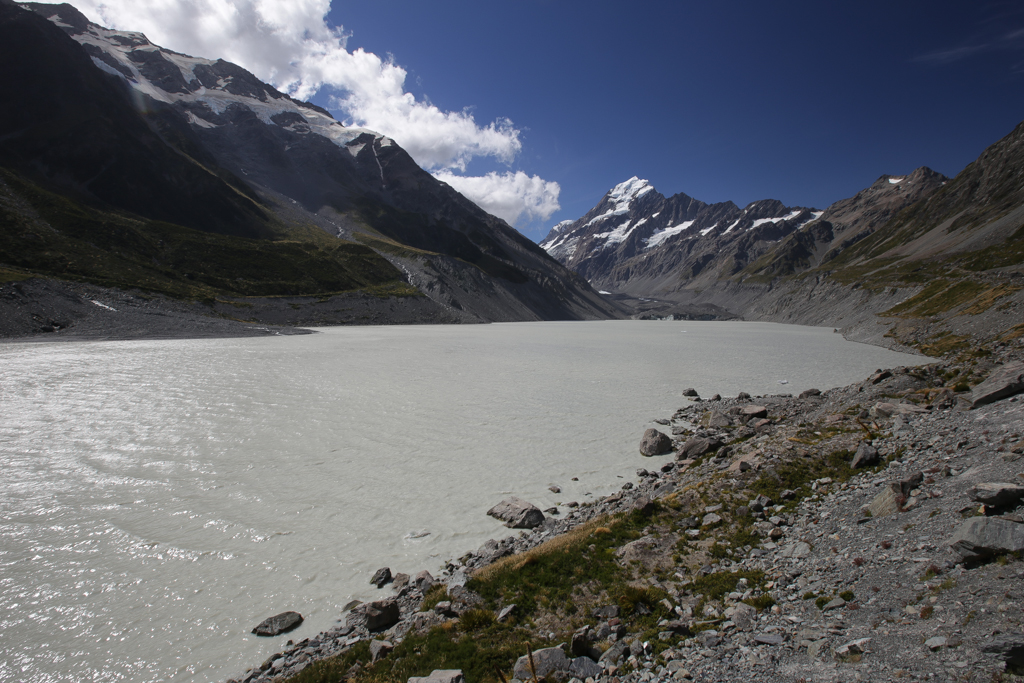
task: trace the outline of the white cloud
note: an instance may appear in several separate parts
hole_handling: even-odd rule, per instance
[[[481,177],[468,177],[454,174],[446,170],[434,172],[435,177],[447,183],[489,213],[499,217],[514,226],[524,213],[529,220],[546,220],[560,208],[558,201],[560,190],[558,183],[544,180],[537,176],[529,176],[521,171],[500,174],[493,172]]]
[[[328,26],[324,19],[330,8],[330,0],[107,0],[69,0],[91,20],[111,28],[144,32],[152,42],[173,50],[200,57],[221,58],[240,65],[294,97],[308,99],[325,86],[340,91],[334,102],[351,123],[386,134],[396,140],[424,169],[465,169],[468,162],[476,156],[492,157],[509,164],[521,150],[520,133],[509,120],[502,118],[481,127],[468,111],[447,112],[404,91],[407,73],[402,67],[363,50],[347,51],[347,37],[341,28]]]

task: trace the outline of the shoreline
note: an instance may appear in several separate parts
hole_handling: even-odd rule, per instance
[[[969,481],[942,489],[933,476],[919,478],[905,507],[877,519],[865,518],[853,502],[866,504],[890,483],[959,458],[989,460],[989,449],[1008,454],[996,464],[1011,470],[1023,442],[1024,403],[1008,398],[971,413],[961,393],[940,390],[951,374],[975,384],[995,367],[1022,357],[1019,349],[1000,347],[994,357],[896,369],[817,395],[780,395],[742,399],[696,400],[678,410],[669,422],[677,455],[651,457],[653,472],[637,470],[638,482],[627,481],[619,492],[570,511],[564,518],[548,517],[540,527],[491,542],[445,563],[439,578],[423,571],[415,577],[401,576],[392,597],[345,612],[346,623],[292,646],[248,671],[236,681],[286,680],[312,666],[302,680],[361,680],[359,671],[381,676],[389,663],[413,672],[420,657],[401,649],[441,630],[454,638],[467,614],[485,613],[492,624],[508,606],[489,589],[495,578],[550,555],[550,551],[601,519],[598,531],[640,521],[645,532],[613,549],[620,571],[633,571],[629,581],[666,597],[643,608],[659,617],[654,640],[645,616],[595,617],[596,612],[514,614],[503,621],[525,643],[537,647],[561,645],[570,656],[590,654],[590,678],[603,682],[687,679],[698,671],[721,680],[749,680],[750,673],[802,673],[828,681],[842,676],[846,665],[890,677],[907,644],[862,625],[865,616],[898,612],[882,603],[906,601],[901,595],[863,594],[854,584],[880,580],[870,575],[887,540],[851,560],[850,553],[817,545],[813,539],[875,534],[901,540],[897,523],[915,508],[939,534],[950,535],[961,517],[942,508],[942,499],[966,495]],[[951,559],[940,542],[916,550],[930,558],[900,558],[946,579],[922,580],[926,589],[969,575],[979,586],[998,581],[999,563],[968,569]],[[767,477],[807,461],[819,473],[836,473],[800,482],[801,492],[771,502],[772,512],[750,513]],[[752,593],[698,594],[693,587],[734,572],[761,576]],[[1005,443],[996,444],[974,422],[1002,412],[1012,413]],[[863,472],[851,470],[845,460],[866,441],[886,461]],[[841,591],[825,584],[855,587],[857,597],[815,615],[803,592],[831,604]],[[768,413],[740,426],[728,415],[755,404]],[[992,462],[941,471],[948,484],[963,473],[992,468]],[[396,611],[397,622],[366,628],[380,607]],[[938,435],[951,430],[965,432],[944,450],[933,449]],[[737,525],[748,531],[742,548],[724,541]],[[845,647],[863,632],[878,641],[873,648]],[[980,644],[961,650],[992,670]],[[588,596],[598,609],[612,597],[607,590]],[[991,619],[975,614],[973,631],[991,627]],[[330,670],[341,677],[318,678],[316,669]],[[748,602],[764,606],[751,616]],[[922,625],[920,609],[917,620],[900,626]],[[925,658],[922,671],[936,665]],[[384,679],[405,680],[393,672]],[[744,661],[731,662],[738,650]]]

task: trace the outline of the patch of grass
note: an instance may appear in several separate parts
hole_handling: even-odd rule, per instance
[[[641,536],[643,529],[659,520],[658,512],[651,519],[634,512],[593,520],[524,553],[503,558],[475,575],[466,586],[482,595],[489,607],[495,608],[500,604],[517,603],[520,616],[529,616],[544,608],[555,610],[573,600],[577,591],[586,590],[593,594],[605,592],[612,598],[621,597],[629,603],[636,597],[625,589],[632,571],[621,566],[616,562],[615,551],[624,544]],[[665,610],[655,602],[650,608]]]
[[[992,292],[987,286],[968,280],[952,283],[947,280],[939,279],[928,284],[922,291],[905,301],[880,314],[884,316],[893,316],[921,318],[934,316],[951,310],[959,306],[969,303],[982,295]]]
[[[847,590],[840,593],[839,597],[843,599],[844,601],[849,602],[853,601],[855,599],[855,595],[853,591]]]
[[[691,589],[694,593],[701,593],[708,599],[716,600],[731,592],[735,591],[741,579],[747,579],[748,588],[762,587],[764,582],[764,572],[757,570],[750,571],[730,572],[718,572],[699,577],[692,582]]]
[[[356,664],[362,666],[370,661],[369,640],[364,640],[357,643],[349,650],[343,653],[314,663],[293,677],[287,679],[287,683],[336,683],[341,681],[349,670]]]
[[[420,607],[420,611],[430,611],[439,603],[448,599],[447,585],[443,584],[436,584],[427,590],[424,596]]]
[[[838,483],[846,481],[858,472],[848,466],[854,454],[848,450],[840,450],[819,458],[797,458],[778,465],[772,470],[765,473],[749,486],[754,492],[765,495],[776,501],[781,500],[781,492],[786,489],[796,491],[796,496],[791,500],[784,503],[789,508],[795,507],[798,502],[812,493],[811,482],[827,477]]]
[[[941,357],[954,352],[969,349],[972,343],[970,337],[963,335],[955,335],[949,332],[944,332],[934,336],[926,342],[921,343],[916,346],[925,354],[934,357]]]
[[[829,596],[820,596],[815,600],[815,604],[818,609],[821,610],[830,602],[831,602],[833,598]]]
[[[750,605],[759,611],[762,611],[776,604],[775,600],[769,593],[762,593],[764,594],[742,601],[749,605]]]

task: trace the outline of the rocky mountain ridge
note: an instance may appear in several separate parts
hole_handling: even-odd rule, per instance
[[[1,60],[23,99],[5,101],[0,114],[0,192],[4,223],[13,226],[0,245],[0,262],[8,269],[4,279],[40,275],[160,292],[177,297],[214,299],[220,296],[321,295],[387,283],[433,302],[425,321],[441,318],[462,322],[619,317],[616,309],[526,238],[421,169],[393,140],[372,131],[344,126],[321,108],[289,98],[233,63],[179,54],[152,44],[143,34],[109,30],[91,23],[72,6],[0,2]],[[273,264],[247,269],[248,260],[230,256],[231,248],[260,250]],[[169,230],[191,247],[188,263],[167,250]],[[200,244],[213,239],[178,228],[225,236],[216,257]],[[332,273],[314,281],[304,275],[318,270],[302,261],[311,257]],[[89,262],[73,255],[85,249]]]
[[[682,222],[675,233],[652,248],[609,251],[587,223],[610,212],[612,193],[582,219],[557,226],[541,245],[557,258],[578,270],[602,290],[641,317],[740,318],[837,327],[850,339],[891,346],[912,346],[937,355],[978,342],[1018,338],[1024,331],[1019,320],[1024,311],[1021,274],[1024,252],[1024,127],[1022,123],[951,180],[923,166],[906,176],[883,175],[869,187],[819,213],[779,216],[766,224],[750,220],[748,230],[732,235],[692,233],[692,226]],[[644,182],[633,179],[615,189],[638,186],[636,206],[607,218],[630,215],[622,235],[653,214],[643,199],[660,197]],[[691,201],[697,212],[709,208]]]

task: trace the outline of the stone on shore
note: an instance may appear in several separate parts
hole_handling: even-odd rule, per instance
[[[971,500],[998,508],[1007,508],[1015,506],[1024,498],[1024,486],[1005,482],[978,483],[968,492]]]
[[[883,487],[881,491],[866,508],[870,516],[874,518],[882,517],[897,513],[905,499],[901,486],[897,483],[891,483]]]
[[[640,453],[645,456],[653,456],[665,454],[671,452],[672,448],[672,442],[669,436],[655,429],[651,428],[646,430],[642,438],[640,445]]]
[[[464,676],[462,670],[433,670],[428,676],[422,677],[412,677],[408,678],[407,683],[464,683]]]
[[[768,414],[767,408],[765,406],[751,405],[743,406],[739,413],[742,418],[746,420],[757,418],[767,418]]]
[[[876,465],[879,459],[879,452],[869,443],[863,440],[859,445],[850,465],[851,469],[855,469]]]
[[[690,397],[698,397],[699,395],[697,391],[693,388],[686,388],[682,393],[683,396]]]
[[[366,626],[371,632],[386,629],[398,622],[400,618],[400,610],[398,602],[394,598],[370,603],[365,607]]]
[[[804,391],[799,394],[798,398],[805,399],[811,397],[816,397],[821,395],[821,391],[817,389],[812,388]]]
[[[724,412],[717,410],[712,410],[707,417],[707,426],[714,428],[723,428],[732,426],[732,420]]]
[[[693,437],[685,442],[678,452],[676,458],[678,460],[696,459],[706,453],[714,450],[721,446],[721,442],[703,437]]]
[[[255,635],[264,637],[275,636],[292,630],[302,623],[303,617],[298,612],[288,611],[266,619],[250,631]]]
[[[521,656],[514,665],[513,676],[521,681],[534,680],[534,673],[537,679],[542,679],[549,674],[556,672],[563,672],[569,669],[570,662],[562,649],[558,647],[551,647],[533,651],[533,658],[534,670],[531,670],[528,654]]]
[[[1024,525],[998,518],[982,517],[976,517],[966,520],[949,541],[949,546],[965,560],[981,559],[1004,554],[1024,551]]]
[[[992,372],[986,380],[973,388],[970,399],[974,407],[976,407],[990,403],[1024,392],[1024,363],[1018,362],[1012,362],[1001,366]]]
[[[506,527],[511,528],[529,529],[540,525],[544,520],[544,516],[540,509],[528,502],[516,497],[510,497],[488,510],[487,515],[491,516],[504,522]]]
[[[370,583],[378,588],[381,588],[388,583],[392,581],[392,576],[390,568],[384,567],[377,570],[373,575],[370,581]]]

